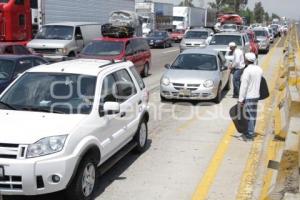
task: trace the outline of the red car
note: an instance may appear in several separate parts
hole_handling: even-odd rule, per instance
[[[15,43],[3,42],[4,43],[0,43],[0,54],[5,54],[22,55],[31,55],[32,53],[24,46],[20,44]]]
[[[88,44],[81,52],[77,57],[84,58],[89,58],[109,60],[120,60],[125,59],[133,62],[135,66],[138,71],[142,76],[147,77],[149,73],[151,61],[151,53],[150,48],[147,42],[144,38],[139,38],[135,37],[131,38],[116,38],[104,37],[95,40]]]
[[[169,35],[171,35],[171,39],[176,42],[179,42],[183,39],[185,31],[183,30],[175,30]]]
[[[247,30],[246,32],[250,41],[250,51],[254,53],[257,57],[258,56],[259,50],[259,48],[255,33],[255,32],[251,30]]]

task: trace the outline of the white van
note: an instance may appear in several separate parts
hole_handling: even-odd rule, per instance
[[[44,25],[38,32],[33,40],[28,43],[26,46],[34,52],[42,55],[50,61],[61,61],[68,57],[74,57],[81,51],[84,46],[94,39],[101,36],[101,26],[100,24],[84,22],[66,22],[62,23],[56,23]]]

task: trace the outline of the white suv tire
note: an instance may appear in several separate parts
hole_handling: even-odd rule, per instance
[[[74,200],[92,200],[94,195],[95,187],[97,180],[97,162],[94,155],[93,154],[89,154],[84,157],[80,163],[77,170],[76,174],[74,178],[67,189],[66,190],[66,195],[67,199]]]
[[[147,149],[148,133],[148,128],[146,120],[143,120],[140,124],[138,128],[137,132],[134,138],[134,140],[137,144],[137,146],[135,148],[135,152],[139,153],[143,153]]]

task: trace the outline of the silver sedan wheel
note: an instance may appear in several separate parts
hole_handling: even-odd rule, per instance
[[[94,164],[90,163],[88,163],[85,168],[83,173],[82,180],[82,191],[85,197],[87,197],[91,195],[93,191],[95,183],[95,178],[96,170]]]
[[[147,135],[147,131],[146,124],[144,123],[142,123],[140,127],[139,134],[139,143],[141,147],[144,147],[145,143],[146,145]]]

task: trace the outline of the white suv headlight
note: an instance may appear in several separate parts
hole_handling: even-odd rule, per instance
[[[161,80],[161,84],[167,86],[170,84],[170,79],[167,77],[163,77]]]
[[[212,88],[214,85],[214,81],[210,80],[208,80],[204,82],[204,87],[208,88]]]
[[[51,154],[56,153],[62,150],[64,146],[67,136],[68,135],[64,135],[60,136],[55,136],[44,138],[40,140],[35,143],[28,146],[27,153],[27,158],[33,158],[47,155]]]

